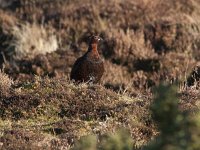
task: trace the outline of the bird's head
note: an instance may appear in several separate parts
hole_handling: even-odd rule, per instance
[[[99,42],[100,40],[101,42],[102,38],[98,36],[92,35],[90,38],[89,44],[98,44]]]

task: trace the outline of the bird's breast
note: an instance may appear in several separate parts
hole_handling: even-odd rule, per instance
[[[86,64],[87,68],[86,66],[88,72],[91,73],[95,74],[99,74],[104,71],[104,64],[102,59],[94,59],[96,60],[88,58],[87,59]]]

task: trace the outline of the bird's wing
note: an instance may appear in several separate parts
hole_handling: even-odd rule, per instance
[[[83,61],[83,57],[81,57],[77,59],[74,64],[72,68],[70,78],[73,78],[74,74],[77,73],[77,72],[81,66],[83,62],[81,61]]]

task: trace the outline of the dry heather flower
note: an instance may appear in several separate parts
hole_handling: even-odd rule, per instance
[[[153,52],[155,51],[145,42],[144,38],[144,34],[141,32],[137,32],[137,33],[132,30],[130,30],[128,29],[125,33],[123,30],[119,30],[113,29],[109,32],[112,33],[108,35],[108,39],[114,39],[115,41],[115,43],[114,52],[117,57],[121,59],[125,59],[127,62],[127,59],[130,59],[132,61],[137,58],[138,59],[146,58],[150,57],[153,58],[157,55]]]
[[[14,47],[15,53],[18,58],[20,58],[27,57],[32,58],[39,54],[43,54],[50,53],[57,50],[58,46],[58,42],[56,37],[52,32],[48,32],[43,26],[39,26],[36,24],[27,24],[29,23],[19,26],[21,27],[15,26],[12,31],[13,36],[13,40],[11,42],[10,48],[13,47]]]
[[[14,1],[15,0],[0,0],[0,7],[3,8],[9,7]]]
[[[12,79],[9,78],[9,76],[0,70],[0,94],[4,94],[8,92],[12,84],[14,83]]]

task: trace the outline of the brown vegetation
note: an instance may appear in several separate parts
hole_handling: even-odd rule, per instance
[[[114,131],[121,127],[126,127],[136,141],[135,146],[143,145],[157,134],[157,130],[151,118],[149,109],[152,99],[152,88],[162,82],[169,83],[179,83],[180,110],[194,112],[199,109],[200,91],[200,73],[199,69],[200,53],[200,35],[200,4],[198,0],[171,0],[167,2],[163,0],[123,0],[110,0],[106,1],[88,0],[70,0],[66,1],[60,0],[55,1],[47,0],[17,0],[8,3],[0,2],[0,65],[2,70],[0,74],[0,127],[2,134],[0,138],[0,146],[4,149],[11,149],[20,146],[26,149],[30,144],[33,149],[44,148],[60,149],[64,146],[68,148],[78,139],[82,136],[94,133],[98,135]],[[101,85],[89,85],[83,84],[75,85],[69,81],[69,76],[72,66],[76,59],[84,54],[87,49],[88,37],[92,34],[98,34],[105,40],[99,44],[100,53],[105,59],[105,72],[102,78]]]

